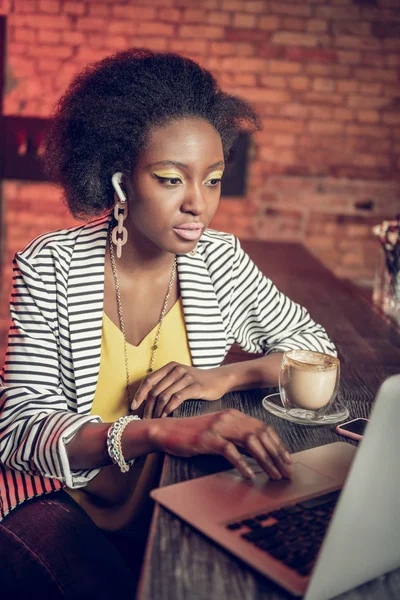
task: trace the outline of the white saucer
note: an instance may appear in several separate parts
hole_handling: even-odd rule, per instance
[[[294,423],[299,424],[313,426],[326,425],[330,425],[338,423],[348,418],[349,416],[349,411],[346,407],[342,405],[336,400],[327,412],[323,415],[316,418],[299,416],[298,411],[295,409],[288,410],[282,406],[279,392],[263,397],[262,403],[263,407],[269,412],[274,415]]]

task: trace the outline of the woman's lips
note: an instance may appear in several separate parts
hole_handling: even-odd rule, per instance
[[[177,227],[173,228],[174,232],[182,238],[186,240],[193,241],[198,240],[201,236],[204,228],[202,224],[190,223],[192,224],[187,224]]]

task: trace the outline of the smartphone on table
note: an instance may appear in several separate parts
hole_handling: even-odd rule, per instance
[[[352,420],[341,424],[336,427],[336,432],[339,434],[354,440],[361,440],[364,434],[366,427],[369,422],[369,420],[365,418],[356,418]]]

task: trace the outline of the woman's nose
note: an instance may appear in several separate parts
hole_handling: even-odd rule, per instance
[[[204,190],[201,189],[201,186],[195,185],[189,187],[182,203],[182,212],[190,212],[197,215],[201,214],[205,209],[206,204],[204,194]]]

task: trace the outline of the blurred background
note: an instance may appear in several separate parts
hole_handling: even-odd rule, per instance
[[[185,54],[213,72],[223,89],[252,101],[262,118],[264,129],[250,140],[240,168],[246,174],[245,189],[232,187],[224,197],[212,225],[247,239],[300,241],[338,276],[347,278],[371,291],[380,247],[371,227],[386,219],[393,219],[400,209],[400,0],[0,0],[0,92],[3,100],[0,135],[1,251],[0,353],[2,359],[9,316],[8,311],[12,254],[42,232],[76,224],[61,202],[59,189],[42,179],[40,161],[48,119],[55,103],[78,70],[90,62],[132,46]]]

